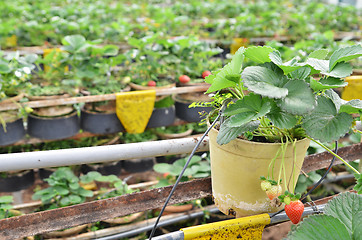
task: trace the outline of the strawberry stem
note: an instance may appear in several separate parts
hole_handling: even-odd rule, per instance
[[[327,151],[340,160],[353,171],[358,174],[360,174],[358,170],[357,170],[346,161],[327,147],[321,143],[312,138],[308,136],[306,137],[308,138],[314,142],[316,143]]]

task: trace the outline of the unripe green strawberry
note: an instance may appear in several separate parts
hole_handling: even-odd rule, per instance
[[[271,184],[269,181],[265,180],[261,182],[261,189],[264,191],[266,191],[270,189],[272,185]]]
[[[277,197],[282,194],[282,187],[279,185],[272,185],[269,190],[266,191],[266,193],[269,199],[271,200],[275,198],[276,197]]]
[[[300,222],[304,210],[304,206],[303,203],[299,200],[295,200],[297,201],[291,201],[290,204],[286,205],[285,207],[285,211],[287,215],[294,225]]]

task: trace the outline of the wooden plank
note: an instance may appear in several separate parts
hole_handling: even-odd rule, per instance
[[[33,213],[17,217],[0,220],[0,239],[15,239],[51,231],[58,230],[92,222],[95,222],[111,218],[128,215],[132,213],[139,212],[162,207],[168,195],[171,190],[172,186],[154,189],[107,199],[46,211]],[[207,197],[211,195],[211,178],[205,178],[203,179],[195,180],[188,182],[180,183],[170,201],[170,205],[189,201],[195,199]]]
[[[19,104],[11,103],[0,103],[0,111],[3,111],[17,109],[21,106],[27,106],[33,108],[45,107],[63,105],[74,104],[84,102],[95,102],[111,100],[116,100],[116,94],[105,94],[103,95],[83,96],[58,99],[46,100],[34,101],[24,102]],[[206,91],[209,87],[206,83],[205,85],[185,87],[170,88],[164,89],[156,89],[156,96],[161,96],[168,95],[185,93],[194,92],[202,92]]]

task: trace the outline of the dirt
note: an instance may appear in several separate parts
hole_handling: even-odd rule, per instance
[[[263,240],[279,240],[285,238],[290,230],[291,230],[292,223],[290,222],[286,222],[274,226],[266,227],[263,232],[262,239]]]

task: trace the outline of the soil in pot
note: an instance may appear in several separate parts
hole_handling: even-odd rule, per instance
[[[79,119],[76,111],[71,112],[73,113],[64,116],[52,117],[43,117],[32,114],[28,115],[28,134],[33,137],[46,140],[57,140],[67,138],[75,135],[79,132],[80,128]]]
[[[253,142],[240,139],[236,139],[227,144],[223,145],[217,144],[216,139],[218,132],[214,127],[209,133],[210,145],[211,171],[213,194],[214,200],[216,204],[222,212],[228,215],[235,215],[238,217],[268,212],[274,212],[282,209],[271,207],[270,201],[265,192],[260,189],[260,176],[267,176],[270,163],[277,153],[280,148],[281,144],[275,143],[267,143]],[[294,152],[292,144],[289,145],[284,156],[286,176],[288,183],[290,189],[295,187],[304,159],[310,140],[304,139],[296,142],[296,158],[294,162]],[[281,155],[275,160],[273,175],[278,176],[281,163]],[[286,190],[283,183],[283,188],[282,193]],[[293,165],[295,167],[293,173]]]
[[[212,109],[212,107],[195,107],[189,108],[189,105],[194,102],[205,102],[210,101],[210,97],[209,96],[204,94],[205,93],[188,93],[184,94],[180,94],[174,97],[176,110],[176,116],[179,118],[188,122],[198,122],[205,118],[206,114],[209,113]]]

